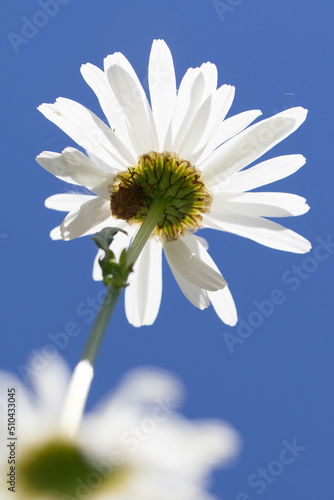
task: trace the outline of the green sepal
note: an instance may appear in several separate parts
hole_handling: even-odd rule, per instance
[[[90,239],[95,241],[95,242],[98,247],[106,252],[109,251],[109,247],[113,240],[114,240],[114,236],[120,231],[127,235],[127,232],[122,229],[115,227],[107,227],[99,231]]]
[[[119,261],[118,263],[113,252],[109,247],[113,240],[115,235],[120,231],[127,235],[125,231],[119,228],[104,228],[103,230],[97,233],[91,239],[95,241],[96,245],[101,249],[105,251],[105,256],[99,259],[99,263],[101,267],[102,271],[104,284],[109,287],[109,286],[115,289],[123,288],[127,286],[127,281],[129,274],[132,270],[131,266],[127,266],[127,254],[125,248],[121,253]]]

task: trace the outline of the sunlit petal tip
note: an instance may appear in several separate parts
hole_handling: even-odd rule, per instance
[[[311,242],[304,238],[303,237],[303,241],[300,244],[297,250],[297,247],[296,249],[296,253],[305,254],[303,253],[308,253],[312,248],[312,246]]]
[[[307,116],[308,112],[308,110],[302,107],[293,107],[295,108],[290,108],[282,112],[277,114],[276,116],[280,116],[288,118],[294,118],[296,123],[296,128],[298,128],[305,120]]]
[[[41,112],[42,112],[43,108],[52,104],[48,103],[43,103],[39,105],[39,107],[38,105],[36,109]]]
[[[300,157],[300,161],[303,166],[306,162],[306,157],[305,157],[302,155],[295,155]]]
[[[88,70],[92,68],[96,68],[96,66],[90,63],[83,63],[80,67],[80,71],[81,73],[85,73]]]
[[[58,226],[56,227],[50,231],[50,238],[55,241],[57,240],[61,240],[62,238],[60,228],[60,226]]]
[[[226,322],[227,325],[232,327],[236,326],[237,322],[238,322],[238,318],[237,317],[235,318],[229,322]]]
[[[213,63],[209,61],[208,61],[201,64],[200,69],[205,70],[212,70],[216,71],[217,70],[217,66]]]
[[[48,152],[44,151],[42,152],[35,157],[35,160],[38,161],[36,162],[40,164],[40,161],[44,158],[46,157],[46,153]]]
[[[49,196],[51,197],[46,198],[44,202],[44,206],[47,208],[52,208],[49,203],[51,201],[49,200],[53,198],[53,196]]]
[[[234,85],[231,85],[227,84],[226,86],[227,90],[228,88],[230,92],[233,93],[234,96],[236,89]],[[222,86],[225,87],[225,85]]]
[[[154,39],[152,43],[152,47],[155,46],[160,45],[162,47],[163,45],[163,47],[168,49],[169,51],[169,48],[167,44],[164,39]]]
[[[114,66],[119,66],[124,67],[129,71],[130,67],[133,72],[132,67],[128,60],[122,53],[118,52],[113,52],[115,53],[111,54],[104,58],[103,62],[104,66],[104,70],[106,74],[110,68]]]
[[[59,112],[55,110],[56,104],[57,103],[42,103],[41,105],[37,107],[37,110],[43,114],[44,116],[48,118],[49,115],[53,113],[58,113],[59,115]]]

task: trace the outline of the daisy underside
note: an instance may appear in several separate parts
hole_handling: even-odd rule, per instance
[[[287,193],[249,191],[281,179],[297,171],[306,161],[300,154],[281,156],[252,165],[256,160],[298,128],[306,118],[307,111],[300,107],[289,109],[250,126],[262,113],[258,110],[247,111],[225,119],[234,98],[234,87],[225,84],[217,88],[217,68],[210,62],[187,70],[177,90],[172,56],[164,40],[154,40],[149,63],[149,81],[150,103],[134,70],[126,58],[119,52],[109,56],[104,60],[104,72],[91,64],[83,65],[80,72],[97,97],[110,126],[85,107],[72,100],[60,98],[53,104],[43,104],[38,109],[71,137],[85,152],[70,147],[59,153],[45,151],[36,158],[39,164],[55,176],[69,183],[87,188],[93,194],[79,193],[60,194],[49,197],[45,203],[48,208],[69,212],[60,226],[51,231],[51,238],[67,240],[95,233],[106,227],[118,227],[128,234],[118,233],[111,249],[118,255],[127,247],[153,206],[159,203],[161,213],[155,228],[135,265],[125,292],[125,306],[128,319],[135,326],[152,324],[158,314],[162,291],[162,248],[179,287],[192,304],[203,310],[211,303],[221,320],[232,326],[237,322],[236,308],[227,283],[207,251],[207,242],[195,234],[199,228],[209,228],[236,234],[272,248],[299,253],[309,252],[310,244],[304,237],[266,218],[302,215],[309,208],[303,197]],[[100,249],[94,264],[93,279],[102,279],[98,259],[104,254]]]

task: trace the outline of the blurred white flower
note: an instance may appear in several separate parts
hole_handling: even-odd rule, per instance
[[[230,325],[236,324],[237,316],[233,299],[219,270],[207,252],[207,242],[193,234],[200,226],[234,233],[272,248],[299,253],[309,252],[310,244],[305,238],[264,217],[283,217],[301,215],[309,209],[303,197],[287,193],[247,192],[293,174],[306,160],[300,155],[279,156],[243,170],[298,128],[306,118],[307,111],[300,107],[290,109],[248,127],[262,112],[258,110],[245,111],[224,121],[234,98],[234,87],[227,85],[217,88],[217,67],[208,61],[199,68],[189,68],[177,89],[172,56],[164,40],[154,40],[149,65],[150,106],[141,83],[129,62],[120,52],[110,55],[104,60],[104,71],[90,64],[83,65],[80,72],[97,96],[110,128],[88,109],[72,100],[60,98],[53,104],[43,104],[38,108],[46,117],[57,125],[85,150],[87,155],[70,146],[60,154],[46,151],[37,156],[38,163],[57,177],[67,182],[86,187],[92,194],[58,194],[46,199],[47,208],[69,212],[62,224],[51,232],[51,238],[67,240],[94,233],[108,226],[119,227],[127,231],[128,237],[119,233],[112,245],[116,255],[129,244],[155,200],[164,198],[166,205],[153,235],[146,244],[129,278],[130,285],[125,292],[125,307],[128,321],[136,326],[152,324],[158,314],[162,291],[162,247],[179,287],[192,304],[201,309],[208,307],[211,302],[221,320]],[[102,279],[98,259],[103,252],[99,251],[93,270],[94,279]]]
[[[182,398],[182,388],[172,375],[157,369],[138,369],[128,374],[112,394],[92,412],[85,415],[76,438],[69,439],[59,425],[60,413],[69,381],[69,371],[63,361],[57,359],[32,378],[34,392],[30,391],[12,374],[0,371],[0,384],[2,388],[15,388],[16,398],[16,435],[13,470],[8,462],[9,449],[7,445],[14,438],[7,435],[7,399],[5,393],[1,391],[1,411],[0,428],[2,438],[0,460],[1,479],[0,490],[1,500],[13,499],[13,492],[7,489],[13,485],[17,500],[73,500],[89,498],[100,500],[173,500],[205,500],[212,497],[207,491],[207,481],[213,469],[226,463],[237,455],[239,448],[239,440],[235,431],[227,424],[214,420],[190,421],[175,411]]]

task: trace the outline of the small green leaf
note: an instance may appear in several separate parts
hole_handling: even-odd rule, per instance
[[[109,250],[109,247],[113,240],[115,235],[120,231],[127,235],[126,231],[122,229],[114,227],[107,227],[99,231],[90,239],[95,241],[95,242],[98,247],[106,252]]]
[[[105,252],[105,256],[99,259],[99,263],[102,270],[104,284],[115,289],[123,288],[127,286],[127,279],[132,269],[127,265],[127,253],[125,248],[121,253],[119,261],[117,263],[114,253],[109,247],[118,231],[128,234],[124,230],[117,228],[104,228],[103,230],[97,233],[91,239],[95,241],[96,245]]]

